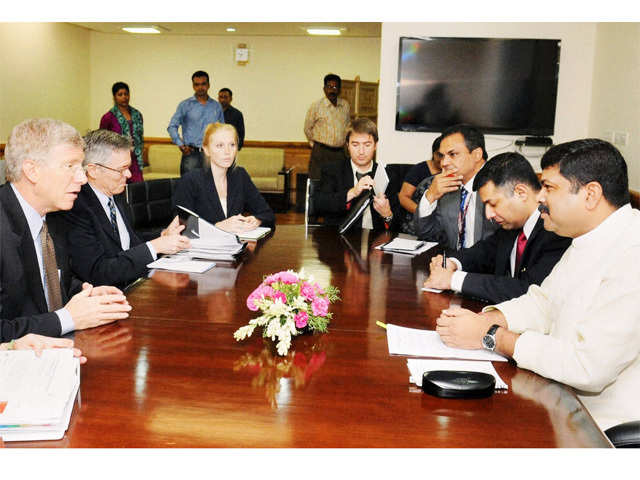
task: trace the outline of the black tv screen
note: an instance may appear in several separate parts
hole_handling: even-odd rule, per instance
[[[461,123],[471,124],[484,132],[520,135],[545,136],[554,134],[554,128],[559,68],[560,40],[531,39],[447,38],[432,37],[424,38],[401,37],[398,74],[396,130],[411,131],[440,132],[449,126]]]

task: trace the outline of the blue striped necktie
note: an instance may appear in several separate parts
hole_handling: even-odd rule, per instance
[[[113,200],[113,198],[109,198],[108,203],[108,205],[110,213],[110,219],[115,236],[119,239],[120,238],[119,233],[118,225],[117,224],[116,209],[115,204]]]
[[[457,249],[461,249],[465,247],[465,221],[468,205],[465,206],[465,203],[468,192],[463,186],[461,189],[461,197],[458,216],[458,229],[459,235]]]

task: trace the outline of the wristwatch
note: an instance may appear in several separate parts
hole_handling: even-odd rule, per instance
[[[494,351],[496,346],[496,339],[495,335],[499,325],[493,324],[489,329],[482,339],[482,345],[486,350]]]
[[[393,218],[393,214],[391,214],[391,215],[387,217],[383,217],[383,218],[385,222],[385,223],[389,223],[391,222]]]

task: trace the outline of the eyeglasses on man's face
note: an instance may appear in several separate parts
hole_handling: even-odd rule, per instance
[[[125,175],[128,170],[129,172],[130,166],[127,166],[123,168],[117,169],[115,169],[106,165],[99,163],[93,163],[93,165],[99,166],[119,174],[120,175]]]

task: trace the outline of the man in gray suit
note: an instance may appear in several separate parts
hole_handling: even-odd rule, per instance
[[[455,249],[467,248],[492,234],[498,227],[485,217],[483,204],[472,189],[474,177],[483,166],[487,158],[483,134],[474,127],[466,125],[456,125],[446,129],[442,134],[440,148],[442,172],[434,177],[433,181],[422,197],[414,215],[416,226],[416,234],[419,239],[438,242],[448,248]]]

